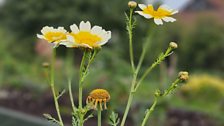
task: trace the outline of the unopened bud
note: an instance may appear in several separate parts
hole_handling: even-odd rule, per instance
[[[174,49],[178,48],[178,47],[177,43],[173,42],[171,42],[170,41],[169,46]]]
[[[42,66],[45,68],[47,68],[51,65],[47,62],[43,62],[45,63],[42,63]]]
[[[157,97],[161,96],[161,91],[160,90],[156,90],[155,94],[153,94]]]
[[[129,8],[132,8],[133,9],[137,7],[137,3],[134,1],[129,1],[128,4]]]
[[[179,79],[183,81],[184,81],[188,80],[189,76],[188,72],[184,71],[180,71],[182,72],[179,72]]]

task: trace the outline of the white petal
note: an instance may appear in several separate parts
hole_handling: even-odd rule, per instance
[[[140,15],[141,15],[148,19],[152,18],[153,17],[149,14],[146,14],[141,11],[134,11],[137,13]]]
[[[166,22],[175,22],[177,20],[175,18],[169,17],[163,17],[165,18],[161,18]]]
[[[65,45],[67,47],[75,47],[76,44],[73,42],[67,41],[63,41],[59,43],[61,44],[59,45]]]
[[[163,23],[161,19],[158,19],[154,18],[154,22],[158,25],[162,25]]]
[[[175,9],[172,13],[172,15],[178,13],[177,9],[176,11]]]
[[[43,35],[37,34],[37,37],[40,39],[45,39],[45,37]]]
[[[44,34],[48,32],[53,30],[55,28],[52,27],[46,26],[42,28],[41,33]]]
[[[106,44],[111,37],[111,31],[107,31],[107,33],[103,36],[103,40],[102,41],[97,43],[98,44],[101,46],[102,45]]]
[[[78,45],[79,46],[92,49],[92,47],[87,44],[83,43]]]
[[[59,27],[58,26],[57,31],[65,33],[68,32],[63,28],[65,27]]]
[[[75,42],[75,40],[73,36],[69,35],[65,36],[67,37],[67,41],[74,42]]]
[[[70,26],[71,31],[76,34],[80,31],[79,30],[76,24],[74,24]]]
[[[102,27],[96,26],[95,26],[91,29],[91,33],[94,34],[100,34],[101,30],[102,32]]]
[[[138,4],[139,8],[143,10],[146,8],[147,8],[147,6],[143,4]]]
[[[86,23],[83,21],[82,21],[79,26],[80,31],[90,31],[91,29],[91,25],[89,21],[86,22]]]

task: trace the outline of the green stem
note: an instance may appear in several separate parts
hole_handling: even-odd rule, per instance
[[[71,79],[68,79],[68,83],[69,93],[71,103],[73,112],[75,112],[76,108],[77,109],[74,103],[74,100],[72,92]]]
[[[128,27],[129,41],[129,47],[130,59],[133,73],[135,70],[134,60],[133,51],[133,33],[132,35],[133,26],[132,21],[133,9],[130,9],[130,13],[129,18]]]
[[[165,90],[164,94],[157,94],[157,97],[156,95],[153,103],[149,110],[147,111],[143,120],[141,126],[145,126],[147,122],[147,121],[149,118],[151,114],[154,110],[156,106],[159,99],[159,98],[164,97],[168,95],[173,91],[176,89],[177,85],[180,81],[180,79],[176,79],[171,85],[168,89]]]
[[[79,87],[79,108],[82,108],[82,92],[83,86],[82,88],[83,84],[82,84],[84,77],[83,79],[83,74],[85,70],[84,69],[86,68],[84,68],[86,56],[87,52],[86,54],[86,50],[85,50],[83,55],[80,67],[79,76],[80,74]]]
[[[134,95],[135,91],[134,93],[134,89],[137,77],[137,73],[134,73],[132,82],[131,87],[130,93],[129,94],[128,103],[127,103],[125,111],[123,116],[122,121],[120,126],[124,126],[124,124],[125,124],[128,113],[131,106],[131,105]]]
[[[60,124],[58,125],[63,126],[64,126],[61,116],[60,111],[59,105],[55,90],[54,75],[54,69],[55,61],[56,53],[56,49],[53,49],[52,54],[51,69],[51,73],[50,84],[53,95],[55,106],[57,113]]]
[[[147,122],[147,121],[151,114],[154,110],[157,104],[158,99],[156,96],[155,99],[152,105],[148,111],[147,112],[142,122],[141,126],[145,126]]]
[[[145,78],[152,70],[154,68],[162,62],[166,57],[170,55],[170,53],[172,50],[173,49],[169,47],[164,54],[159,57],[151,66],[147,68],[145,72],[144,72],[142,76],[139,80],[136,85],[135,90],[136,91],[142,82]]]
[[[98,113],[97,111],[98,115],[97,113],[98,119],[98,126],[101,126],[101,110],[102,109],[98,108]]]

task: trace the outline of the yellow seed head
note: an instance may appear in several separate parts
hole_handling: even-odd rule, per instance
[[[134,1],[129,1],[128,4],[129,8],[132,8],[133,9],[137,7],[137,3]]]
[[[169,46],[174,49],[178,48],[178,47],[177,43],[173,42],[171,42],[170,41]]]
[[[182,72],[179,72],[179,78],[180,80],[185,81],[189,79],[189,75],[188,72],[184,71],[180,71]]]
[[[101,111],[102,109],[103,111],[102,102],[104,105],[104,109],[107,109],[106,102],[108,102],[110,99],[110,95],[108,91],[104,89],[96,89],[92,91],[91,91],[88,97],[87,98],[86,102],[87,104],[92,103],[93,103],[94,106],[92,107],[95,109],[97,109],[98,103],[99,103]]]

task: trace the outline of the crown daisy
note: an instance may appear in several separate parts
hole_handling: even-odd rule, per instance
[[[154,18],[154,22],[158,25],[162,25],[163,23],[163,21],[168,22],[173,22],[177,20],[173,18],[171,16],[179,12],[176,10],[170,9],[167,5],[163,5],[159,6],[159,7],[156,11],[153,6],[153,5],[150,4],[147,6],[143,4],[138,4],[139,8],[143,11],[134,11],[137,13],[148,19]]]
[[[43,39],[49,42],[50,43],[58,43],[64,40],[66,40],[66,35],[67,31],[63,28],[65,27],[52,28],[54,27],[44,26],[46,27],[43,27],[41,31],[42,35],[38,34],[37,35],[38,38]]]
[[[87,104],[92,103],[93,103],[94,106],[92,107],[95,109],[97,109],[98,104],[100,105],[100,109],[103,110],[103,107],[102,107],[104,104],[104,109],[107,109],[107,105],[106,104],[110,99],[110,94],[104,89],[96,89],[92,91],[87,98],[86,102]]]
[[[93,26],[91,29],[91,25],[89,21],[86,22],[82,21],[79,26],[79,29],[78,26],[75,24],[71,25],[70,28],[72,32],[68,35],[67,36],[67,41],[65,42],[60,43],[64,45],[67,47],[76,47],[93,48],[101,47],[102,45],[106,44],[111,37],[111,33],[110,31],[106,31],[99,26]]]

